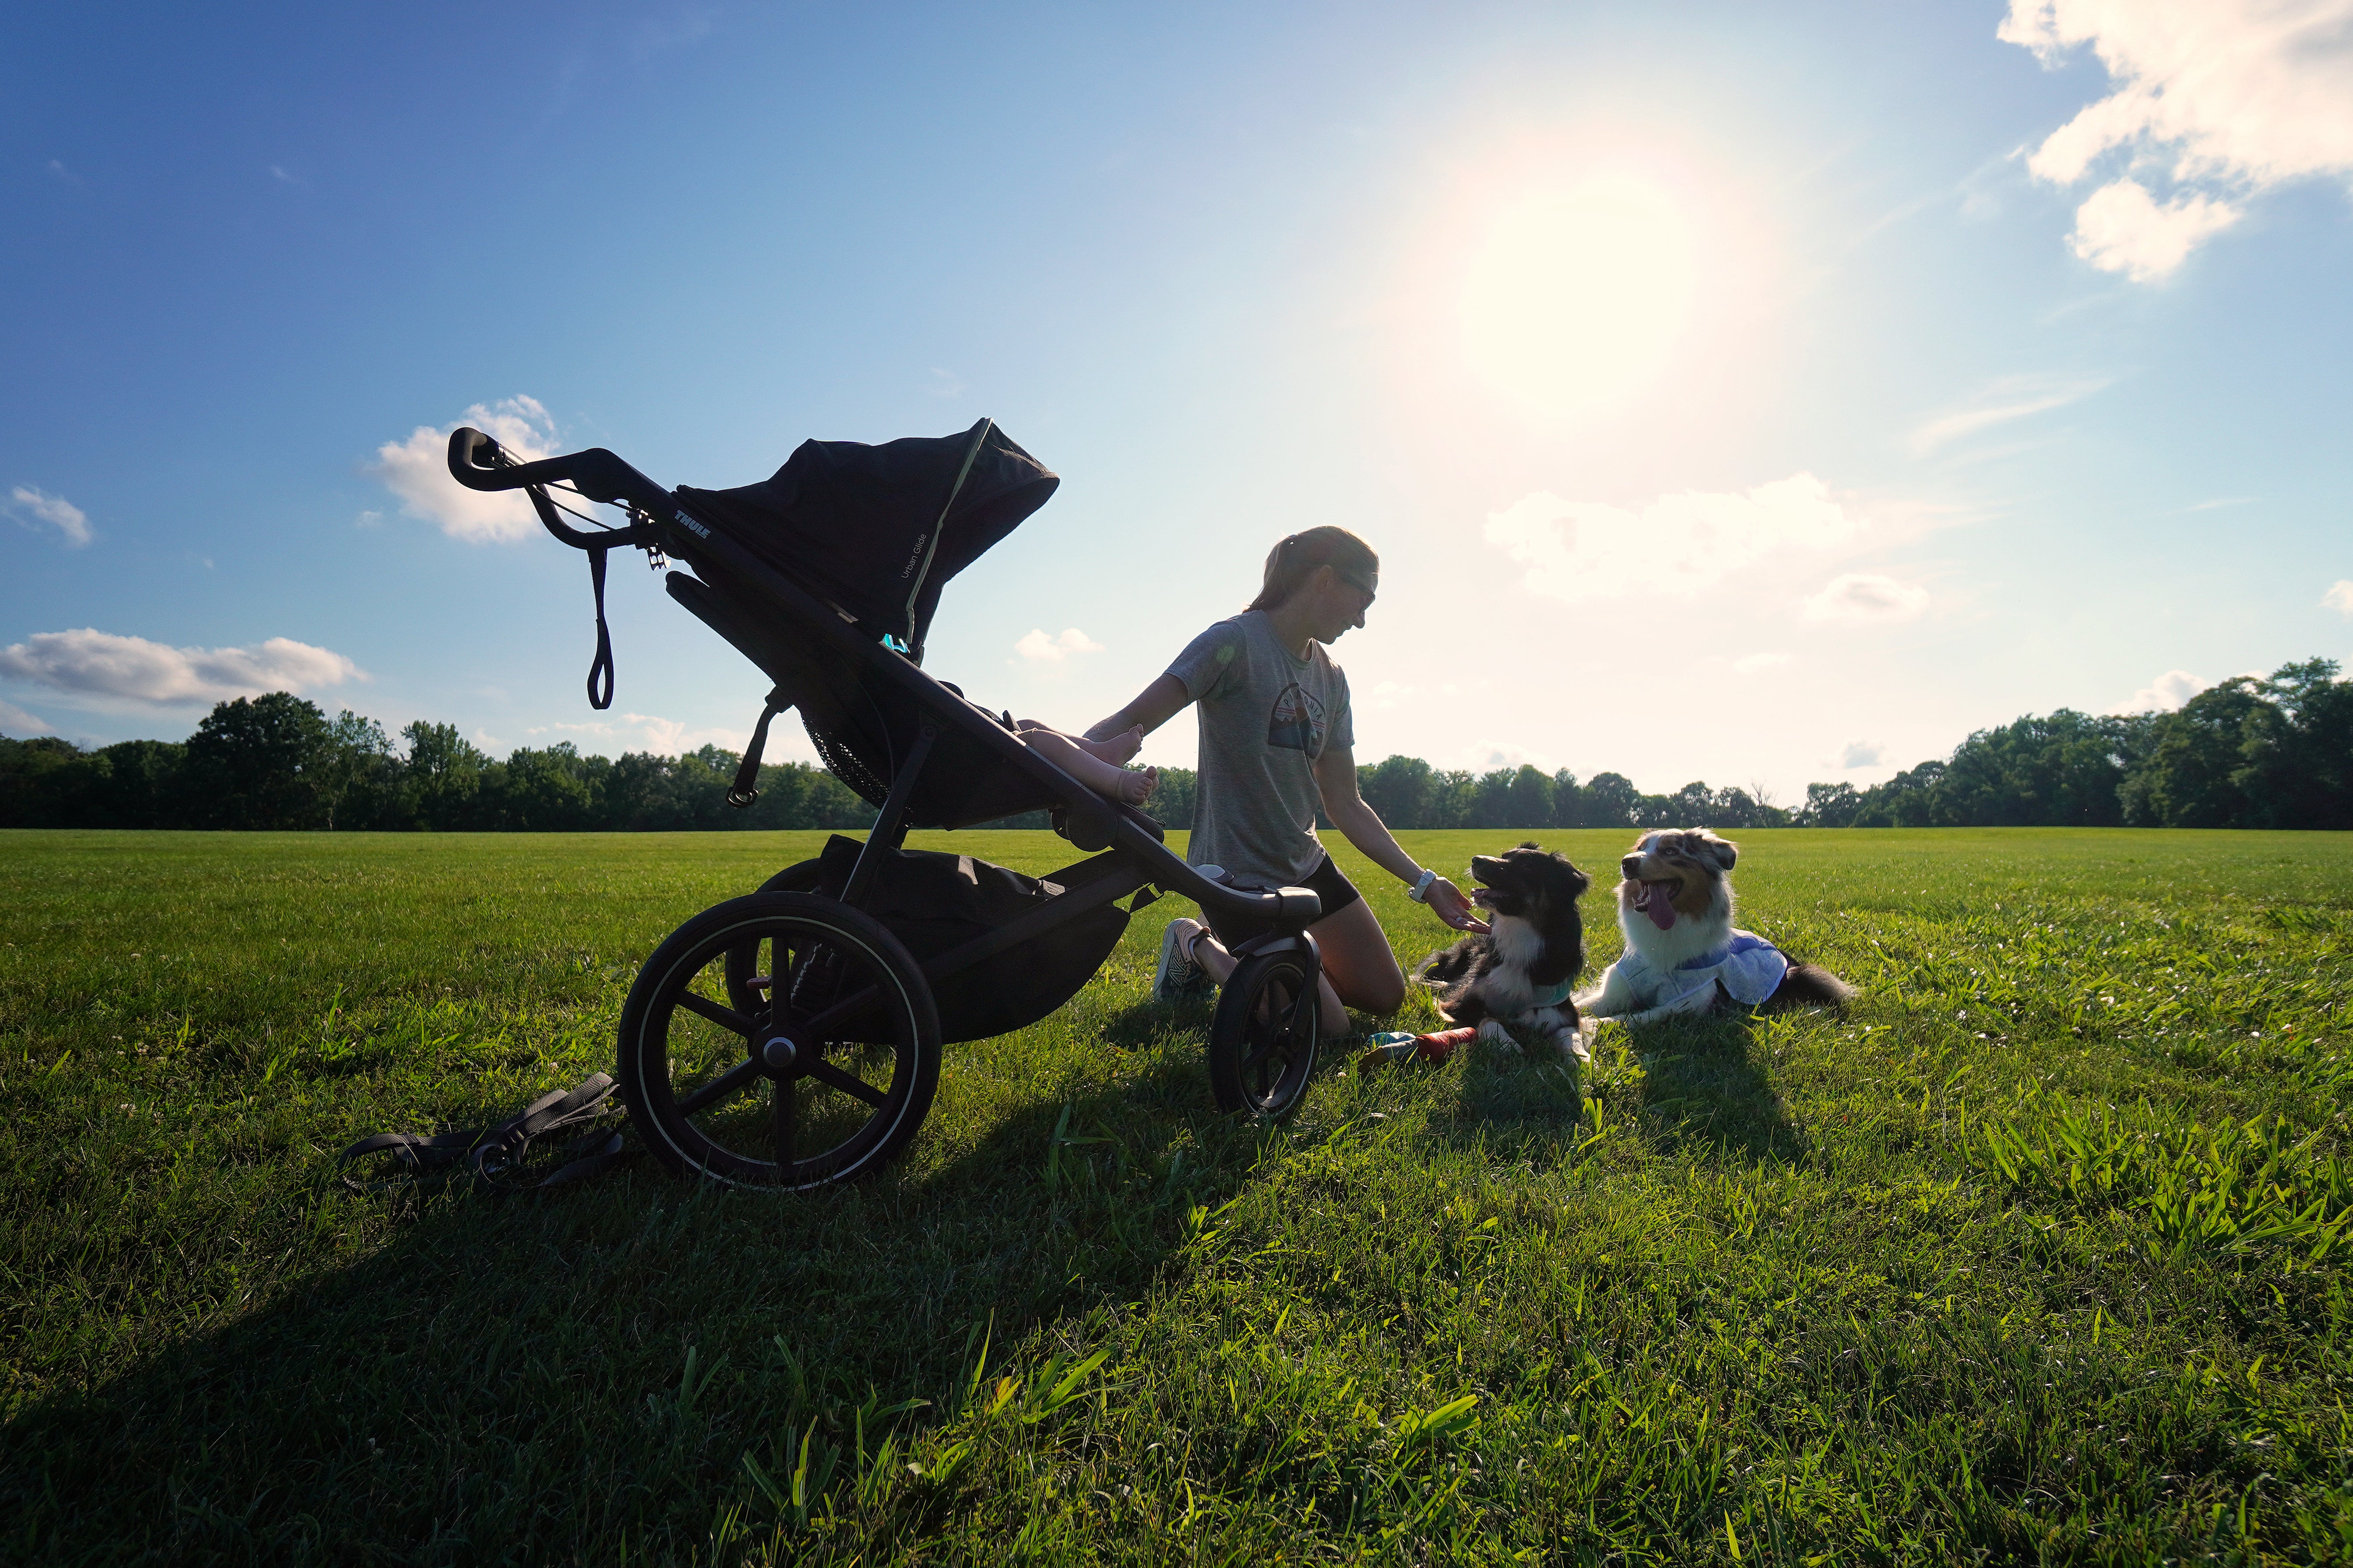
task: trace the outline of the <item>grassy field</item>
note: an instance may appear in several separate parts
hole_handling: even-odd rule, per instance
[[[938,1102],[910,1158],[876,1184],[810,1197],[761,1198],[691,1189],[641,1162],[580,1189],[514,1198],[347,1194],[332,1154],[367,1131],[481,1121],[610,1064],[612,1026],[637,963],[686,916],[813,852],[822,835],[501,837],[0,834],[0,1557],[11,1562],[1247,1561],[1754,1563],[2342,1561],[2353,1556],[2353,1426],[2348,1416],[2347,998],[2353,994],[2353,842],[2340,836],[2034,831],[1743,834],[1744,921],[1864,987],[1852,1012],[1604,1033],[1588,1070],[1485,1056],[1369,1077],[1327,1066],[1293,1124],[1266,1130],[1213,1115],[1200,1052],[1207,1015],[1146,1000],[1163,900],[1072,1005],[1020,1035],[949,1049]],[[1409,962],[1446,933],[1377,873],[1358,879]],[[956,846],[1034,872],[1070,858],[1050,835],[955,835]],[[1512,835],[1419,834],[1408,847],[1449,868]],[[1548,835],[1588,869],[1614,859],[1622,833]],[[1588,900],[1599,965],[1619,946],[1599,893]]]

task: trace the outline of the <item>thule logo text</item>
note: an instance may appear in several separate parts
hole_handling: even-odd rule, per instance
[[[710,536],[708,528],[685,511],[680,510],[674,513],[676,521],[698,537],[706,539]]]

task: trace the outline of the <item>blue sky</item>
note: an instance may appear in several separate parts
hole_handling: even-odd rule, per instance
[[[545,450],[608,445],[659,480],[721,488],[765,477],[800,440],[948,433],[987,413],[1064,478],[1060,495],[949,591],[928,663],[996,707],[1082,728],[1145,685],[1198,628],[1245,602],[1274,538],[1320,521],[1356,528],[1385,558],[1371,624],[1334,648],[1356,692],[1358,756],[1622,771],[1642,787],[1877,780],[2021,712],[2177,703],[2204,682],[2353,645],[2353,1],[2021,0],[2021,5],[934,8],[555,5],[14,11],[0,26],[1,253],[0,731],[181,738],[220,696],[281,687],[385,721],[450,720],[492,752],[568,739],[592,752],[742,743],[765,683],[618,558],[611,598],[619,700],[597,715],[580,692],[592,635],[581,559],[432,484],[425,453],[454,422],[492,420]],[[1180,719],[1145,755],[1189,764],[1193,731]]]

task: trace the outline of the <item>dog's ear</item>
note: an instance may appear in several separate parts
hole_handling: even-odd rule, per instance
[[[1734,868],[1738,856],[1738,849],[1736,844],[1703,830],[1700,836],[1704,851],[1715,862],[1721,871],[1728,872]]]

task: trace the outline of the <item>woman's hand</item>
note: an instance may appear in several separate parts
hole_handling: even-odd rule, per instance
[[[1426,896],[1427,905],[1448,925],[1459,931],[1484,933],[1489,930],[1488,923],[1472,912],[1473,906],[1449,879],[1439,877],[1432,881]]]

